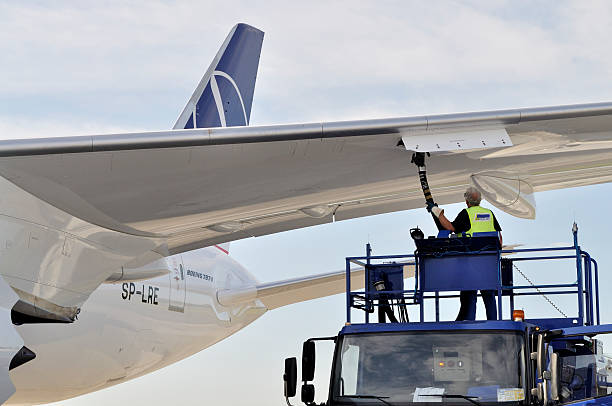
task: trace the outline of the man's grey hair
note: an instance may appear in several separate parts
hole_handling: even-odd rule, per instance
[[[476,206],[480,204],[481,200],[481,194],[479,190],[474,187],[470,186],[466,190],[464,194],[464,197],[469,206]]]

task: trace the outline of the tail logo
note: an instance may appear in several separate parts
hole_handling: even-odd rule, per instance
[[[222,127],[226,127],[226,121],[223,104],[220,93],[217,83],[216,77],[218,76],[226,78],[230,82],[234,88],[237,94],[240,101],[245,122],[248,124],[248,121],[245,107],[241,92],[233,78],[228,74],[222,71],[215,70],[212,75],[210,79],[210,83],[213,96],[218,112],[220,120]]]
[[[240,126],[248,126],[250,117],[263,37],[264,33],[256,28],[243,24],[237,24],[232,29],[207,70],[201,79],[173,127],[175,129],[187,129]]]

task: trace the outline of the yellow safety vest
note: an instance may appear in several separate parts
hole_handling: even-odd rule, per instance
[[[464,234],[470,235],[470,237],[473,233],[486,232],[495,232],[494,219],[492,211],[488,209],[477,206],[473,206],[466,209],[469,217],[471,228]]]

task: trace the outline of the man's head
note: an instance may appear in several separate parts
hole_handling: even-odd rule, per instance
[[[480,204],[481,200],[481,194],[479,190],[474,187],[471,186],[466,189],[464,196],[465,200],[468,207],[477,206]]]

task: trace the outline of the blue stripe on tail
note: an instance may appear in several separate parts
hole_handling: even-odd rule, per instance
[[[176,123],[174,128],[202,128],[228,126],[244,126],[249,124],[255,84],[264,32],[245,24],[237,24],[231,31]]]

